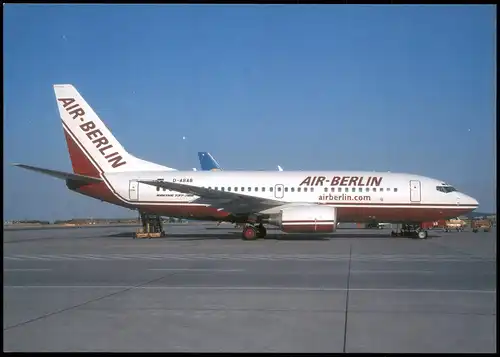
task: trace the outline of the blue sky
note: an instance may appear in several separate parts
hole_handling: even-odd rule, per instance
[[[374,170],[415,173],[444,180],[481,201],[479,211],[493,211],[496,207],[496,115],[495,6],[483,6],[215,5],[28,5],[6,4],[4,14],[4,219],[52,219],[93,216],[98,217],[135,216],[133,212],[70,192],[62,181],[9,166],[13,161],[71,172],[71,167],[52,87],[56,83],[73,83],[128,151],[139,157],[180,169],[199,167],[197,151],[210,151],[225,169],[275,169],[278,163],[286,170]]]

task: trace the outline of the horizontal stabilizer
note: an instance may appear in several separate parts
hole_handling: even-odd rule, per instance
[[[15,166],[30,170],[65,180],[68,179],[77,181],[81,182],[92,183],[96,183],[103,182],[102,179],[84,175],[69,173],[53,170],[41,168],[36,167],[22,164],[12,164]]]

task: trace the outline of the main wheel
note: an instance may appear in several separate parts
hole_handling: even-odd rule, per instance
[[[255,228],[251,226],[246,226],[248,227],[245,227],[242,234],[244,240],[255,240],[257,237],[257,232]]]
[[[419,231],[418,231],[417,235],[419,239],[426,239],[428,235],[426,230],[421,230]]]

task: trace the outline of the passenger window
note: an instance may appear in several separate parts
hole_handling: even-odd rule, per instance
[[[301,188],[299,186],[297,189],[297,192],[301,192]]]
[[[337,188],[338,192],[342,192],[342,188],[340,187]]]
[[[255,187],[255,192],[259,191],[258,190],[258,187]]]
[[[234,191],[237,192],[238,190],[237,186],[236,188],[235,186]]]
[[[365,189],[366,192],[370,191],[370,189],[371,188],[367,187]]]
[[[383,188],[380,188],[379,191],[382,192],[383,192]]]
[[[394,192],[397,192],[399,190],[396,188],[394,188]]]
[[[335,187],[331,187],[331,192],[335,192]]]
[[[324,192],[328,192],[328,188],[326,186],[324,189]]]
[[[277,188],[278,192],[281,192],[281,187],[279,187]]]
[[[217,191],[218,189],[217,185],[214,189]]]
[[[225,191],[225,188],[223,187],[221,187],[221,191]]]
[[[251,187],[248,187],[248,192],[251,192]]]
[[[245,188],[244,190],[244,187],[241,187],[241,191],[244,192]]]
[[[312,186],[310,189],[310,192],[314,192],[314,188]]]
[[[375,193],[377,191],[376,187],[373,187],[372,191],[373,190]]]
[[[362,192],[362,188],[360,186],[358,190],[360,192]]]
[[[269,190],[271,192],[273,192],[273,187],[270,187]]]
[[[351,191],[354,192],[356,191],[356,188],[354,187],[352,187]]]
[[[295,190],[295,188],[293,186],[291,189],[291,192],[294,192]]]
[[[304,187],[304,192],[307,192],[308,191],[307,187]]]
[[[265,187],[262,187],[262,192],[265,192]]]
[[[288,192],[288,187],[285,187],[284,191],[287,192]]]
[[[390,191],[390,188],[387,188],[386,191]]]
[[[227,191],[228,189],[229,193],[231,191],[231,187],[228,187]]]

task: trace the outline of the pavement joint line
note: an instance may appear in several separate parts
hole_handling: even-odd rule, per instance
[[[312,313],[344,313],[346,309],[317,309],[313,308],[309,309],[305,308],[294,308],[290,309],[282,308],[228,308],[224,306],[218,307],[205,307],[201,308],[181,307],[168,308],[166,307],[140,307],[141,312],[150,310],[155,311],[219,311],[231,312],[234,311],[238,312],[242,311],[263,312],[291,312],[295,313],[299,312]],[[364,309],[360,310],[356,309],[350,309],[349,313],[390,314],[424,314],[455,315],[491,316],[496,316],[496,313],[490,312],[473,312],[451,311],[413,310],[378,310]],[[86,310],[98,311],[102,310],[111,311],[122,311],[127,308],[104,307],[106,308],[82,308]]]
[[[4,288],[25,289],[78,289],[82,288],[93,289],[124,289],[128,290],[133,289],[140,290],[144,289],[157,290],[243,290],[241,291],[250,290],[275,291],[323,291],[327,292],[342,291],[347,291],[347,288],[323,288],[301,287],[276,287],[254,286],[256,287],[243,286],[239,287],[235,286],[143,286],[162,279],[166,277],[166,276],[136,286],[130,285],[116,285],[112,286],[100,285],[15,285],[4,285]],[[400,289],[384,288],[349,288],[350,291],[367,292],[404,292],[427,293],[455,293],[488,294],[496,294],[496,290],[477,290],[455,289],[408,289],[404,288]]]
[[[365,273],[363,274],[370,273],[368,274],[375,273],[387,273],[391,274],[394,273],[398,273],[402,274],[409,273],[432,274],[436,274],[440,273],[439,271],[425,270],[351,270],[351,273]]]
[[[196,268],[151,268],[147,270],[154,271],[190,271],[197,272],[195,271],[215,272],[238,272],[247,271],[244,269],[224,269]]]
[[[346,286],[346,298],[345,311],[344,326],[343,347],[343,353],[347,352],[346,351],[347,333],[348,322],[349,300],[349,290],[350,284],[352,253],[352,243],[350,243],[349,248],[349,255],[350,257],[348,265],[348,272]]]
[[[122,293],[126,292],[135,288],[139,288],[146,285],[154,282],[159,281],[168,276],[168,274],[159,278],[152,279],[134,286],[130,286],[106,295],[93,299],[91,299],[83,303],[72,306],[62,309],[30,319],[26,321],[18,323],[14,325],[4,328],[4,331],[10,330],[19,327],[23,326],[30,323],[44,319],[55,315],[81,307],[93,302],[99,301],[106,298]]]
[[[52,269],[38,268],[4,268],[4,271],[52,271]]]

